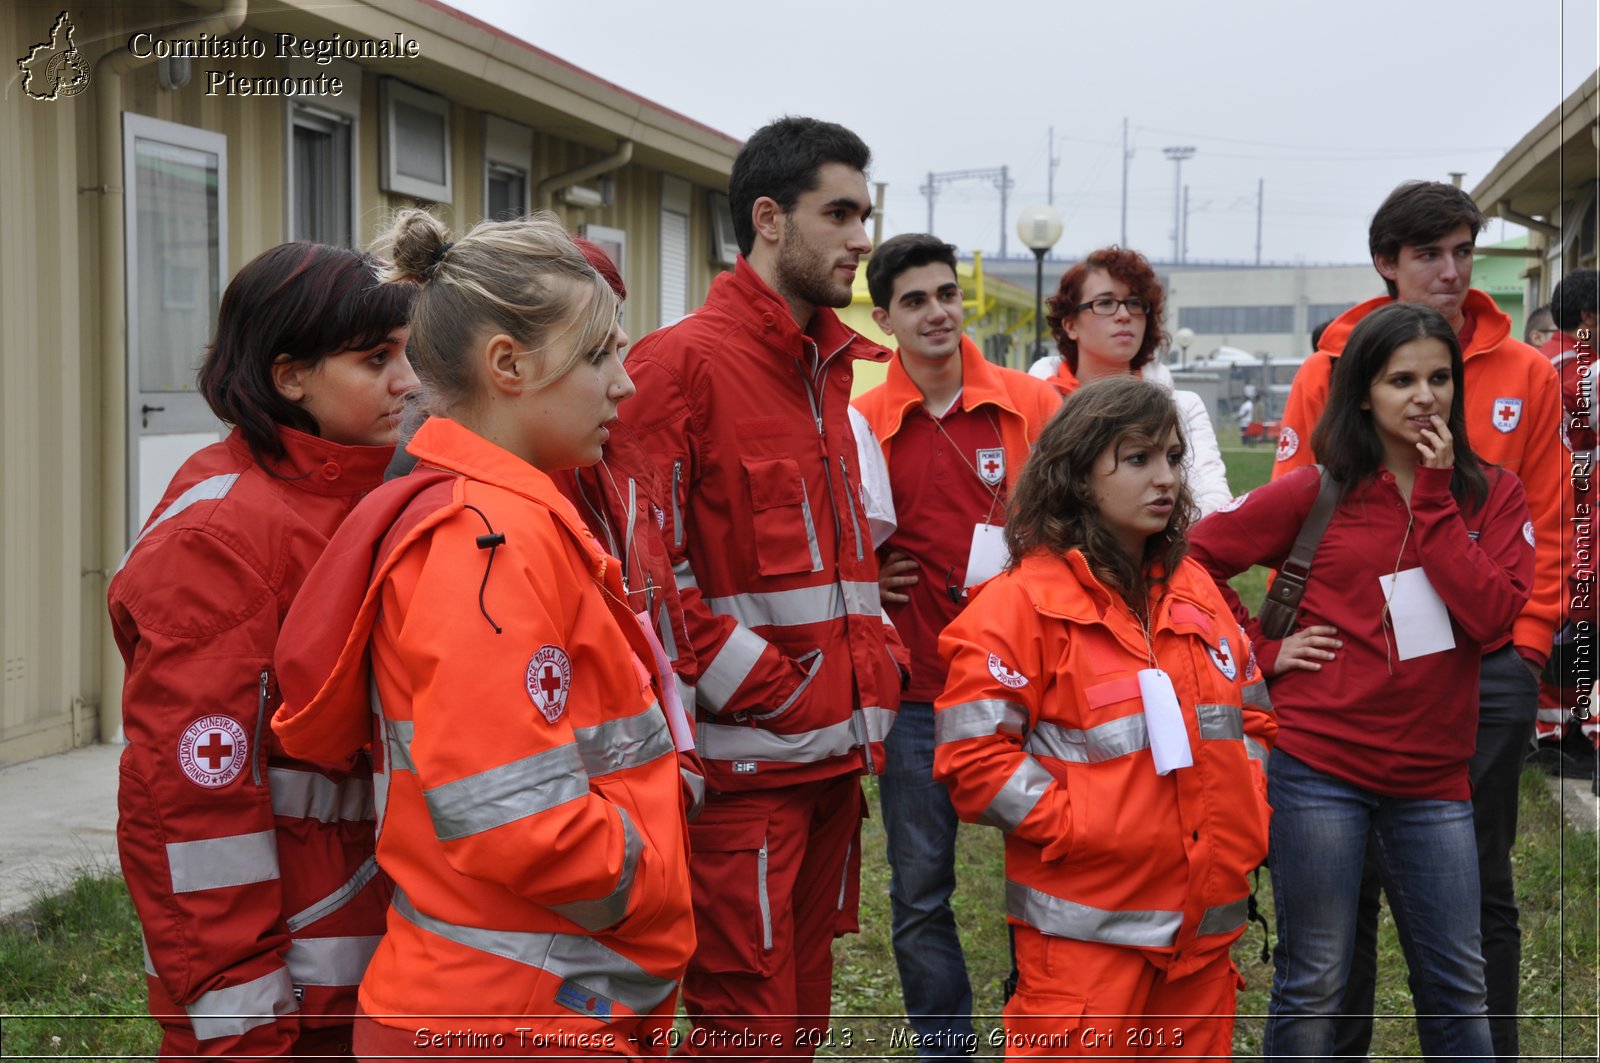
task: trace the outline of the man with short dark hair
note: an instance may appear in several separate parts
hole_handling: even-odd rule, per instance
[[[1327,400],[1329,375],[1355,324],[1374,310],[1393,301],[1423,303],[1439,311],[1458,333],[1464,357],[1464,410],[1471,446],[1481,459],[1515,473],[1523,480],[1532,520],[1527,532],[1536,544],[1536,572],[1532,596],[1510,631],[1486,647],[1481,659],[1479,719],[1476,750],[1469,767],[1479,854],[1482,947],[1491,1032],[1499,1059],[1517,1058],[1517,1006],[1521,949],[1510,854],[1515,839],[1520,772],[1532,736],[1537,703],[1537,677],[1547,658],[1560,609],[1562,566],[1560,396],[1549,360],[1510,334],[1511,322],[1487,294],[1470,287],[1476,238],[1486,220],[1464,190],[1438,182],[1412,181],[1397,187],[1375,213],[1369,229],[1369,249],[1390,294],[1352,307],[1328,327],[1315,354],[1298,370],[1284,411],[1273,478],[1316,460],[1308,443]],[[1376,964],[1377,887],[1370,860],[1354,961],[1342,1006],[1335,1055],[1362,1056],[1370,1040]]]
[[[833,937],[856,929],[862,807],[859,774],[880,770],[902,683],[889,649],[848,404],[855,358],[883,360],[888,354],[846,327],[833,311],[849,304],[859,259],[869,251],[868,149],[851,131],[832,123],[791,116],[756,131],[735,159],[728,189],[741,253],[734,271],[718,276],[699,311],[637,343],[627,365],[641,396],[621,411],[670,486],[665,528],[689,636],[700,667],[695,694],[698,748],[707,770],[706,806],[692,826],[690,868],[698,944],[683,985],[686,1008],[695,1027],[685,1054],[796,1059],[811,1055],[831,1008]]]
[[[955,844],[959,820],[945,787],[933,779],[934,700],[943,688],[947,669],[937,650],[938,635],[965,604],[969,586],[997,572],[1005,557],[1002,534],[1007,495],[1042,428],[1062,400],[1052,385],[1021,372],[991,365],[963,330],[964,309],[954,247],[926,233],[895,236],[876,249],[866,269],[875,323],[899,345],[884,382],[855,400],[879,439],[888,464],[898,528],[884,545],[883,600],[911,655],[911,677],[888,747],[880,794],[891,872],[892,935],[905,1007],[923,1059],[954,1058],[975,1051],[971,988],[950,902],[955,883]]]

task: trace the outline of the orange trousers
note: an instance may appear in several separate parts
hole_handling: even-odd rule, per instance
[[[1061,1059],[1091,1057],[1167,1057],[1231,1059],[1237,991],[1243,984],[1227,953],[1222,951],[1210,965],[1173,981],[1139,949],[1052,937],[1020,924],[1015,927],[1019,988],[1004,1009],[1005,1059]]]

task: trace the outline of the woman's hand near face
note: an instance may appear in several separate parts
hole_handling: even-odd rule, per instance
[[[1334,660],[1336,651],[1344,645],[1337,637],[1337,629],[1331,626],[1317,625],[1299,629],[1283,640],[1273,665],[1272,676],[1278,676],[1292,670],[1321,671],[1322,662]]]
[[[1416,444],[1420,453],[1420,465],[1424,467],[1446,469],[1453,467],[1453,440],[1446,423],[1442,418],[1435,414],[1431,418],[1433,428],[1422,428],[1422,440]]]

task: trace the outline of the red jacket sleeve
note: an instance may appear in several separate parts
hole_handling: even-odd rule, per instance
[[[1279,440],[1271,478],[1276,480],[1301,467],[1315,463],[1316,457],[1311,446],[1311,436],[1328,400],[1328,390],[1333,358],[1320,350],[1304,361],[1295,375],[1280,423]]]
[[[643,416],[629,424],[656,465],[668,492],[666,524],[663,528],[688,634],[699,668],[695,703],[702,709],[721,716],[755,709],[771,717],[770,729],[804,731],[814,724],[803,703],[809,683],[808,669],[732,616],[714,614],[702,597],[689,549],[696,536],[688,518],[690,498],[696,495],[703,442],[683,380],[663,365],[638,351],[629,360],[629,371],[641,397],[621,408],[625,418],[637,408]],[[727,549],[728,543],[700,544],[701,549]]]
[[[1500,638],[1527,602],[1535,571],[1535,545],[1522,485],[1512,473],[1486,468],[1490,487],[1476,540],[1471,536],[1449,489],[1451,470],[1418,467],[1410,502],[1417,548],[1427,579],[1446,605],[1452,618],[1477,642],[1488,643]]]
[[[1536,557],[1531,595],[1512,624],[1513,641],[1521,655],[1541,665],[1549,655],[1553,635],[1561,619],[1568,559],[1561,543],[1571,540],[1562,515],[1563,490],[1570,490],[1571,461],[1561,442],[1562,412],[1559,378],[1547,360],[1529,361],[1536,379],[1529,384],[1529,400],[1524,408],[1530,440],[1517,468],[1533,527]]]
[[[173,1002],[187,1010],[202,1053],[222,1056],[287,1054],[299,1032],[298,1008],[283,955],[288,946],[264,743],[275,689],[271,667],[279,620],[278,602],[267,580],[214,533],[184,529],[144,544],[112,584],[109,610],[126,666],[123,709],[126,742],[120,768],[118,842],[123,872],[143,929],[148,968]]]

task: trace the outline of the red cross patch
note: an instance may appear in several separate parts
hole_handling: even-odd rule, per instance
[[[1298,451],[1299,439],[1297,431],[1291,426],[1283,425],[1280,429],[1275,457],[1276,461],[1281,462],[1289,460]]]
[[[1005,477],[1005,454],[1003,448],[985,448],[976,450],[976,467],[981,479],[992,486],[999,485]]]
[[[545,644],[531,657],[526,670],[525,682],[527,691],[533,703],[550,723],[557,723],[564,713],[571,682],[570,660],[562,648]]]
[[[245,730],[237,721],[223,715],[209,715],[198,719],[185,730],[179,741],[178,758],[181,769],[192,782],[204,788],[219,788],[234,780],[242,771],[248,759],[248,739]]]
[[[999,656],[992,653],[988,656],[988,668],[995,679],[1004,685],[1014,689],[1027,685],[1028,679],[1019,671],[1010,669]]]
[[[1523,400],[1519,398],[1501,397],[1495,399],[1492,408],[1492,419],[1493,427],[1502,433],[1510,433],[1519,425],[1523,404]]]
[[[1206,647],[1208,654],[1221,673],[1230,681],[1236,680],[1238,673],[1238,665],[1232,654],[1228,637],[1221,637],[1218,648]]]

